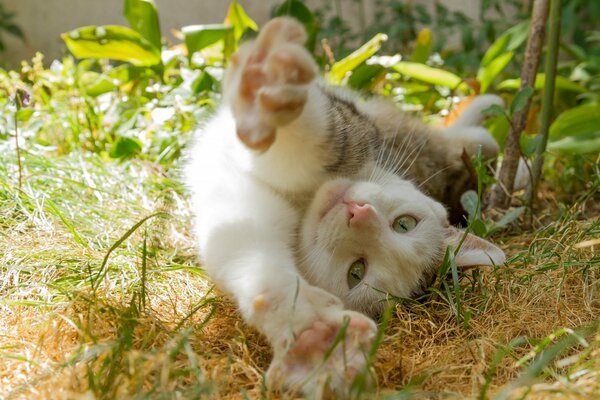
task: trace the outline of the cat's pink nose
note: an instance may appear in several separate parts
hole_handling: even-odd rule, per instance
[[[369,204],[360,204],[352,201],[343,202],[346,204],[348,214],[348,220],[349,224],[359,224],[364,221],[368,219],[374,212],[373,207]]]

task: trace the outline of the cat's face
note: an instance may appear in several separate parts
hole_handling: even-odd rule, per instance
[[[430,280],[442,262],[446,248],[450,242],[456,242],[462,232],[448,226],[446,210],[441,204],[423,194],[411,183],[392,174],[387,174],[375,182],[337,179],[326,182],[317,192],[306,214],[301,227],[300,268],[308,281],[340,297],[348,307],[373,315],[379,313],[385,305],[387,294],[404,298],[414,295]],[[489,243],[473,236],[466,243],[463,258],[457,257],[457,262],[467,265],[501,263],[505,260],[502,251]]]

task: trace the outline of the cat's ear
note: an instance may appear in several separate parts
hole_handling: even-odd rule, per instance
[[[466,267],[486,265],[489,266],[496,265],[500,265],[504,263],[506,259],[504,252],[499,248],[490,242],[486,240],[468,233],[455,257],[455,262],[458,267]],[[464,231],[458,229],[450,226],[445,229],[445,241],[447,245],[451,245],[456,248],[464,236]]]

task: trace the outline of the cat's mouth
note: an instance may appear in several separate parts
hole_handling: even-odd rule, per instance
[[[319,212],[319,220],[323,219],[335,206],[343,202],[345,196],[348,191],[352,185],[346,181],[342,182],[336,182],[326,189],[325,199],[323,208]]]

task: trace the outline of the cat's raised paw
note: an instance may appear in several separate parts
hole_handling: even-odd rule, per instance
[[[291,346],[282,352],[276,353],[267,375],[268,382],[272,388],[294,390],[313,395],[317,394],[334,396],[334,398],[343,398],[350,397],[352,384],[356,379],[364,379],[364,384],[370,384],[371,378],[368,368],[368,357],[376,331],[376,326],[372,320],[361,314],[345,310],[335,322],[331,321],[318,320],[298,334]]]
[[[292,18],[279,17],[266,24],[255,41],[244,44],[233,57],[226,81],[226,91],[236,122],[237,136],[247,147],[263,151],[269,148],[275,140],[277,128],[288,124],[299,116],[307,100],[307,85],[316,77],[317,67],[311,56],[303,46],[306,36],[303,26]]]

